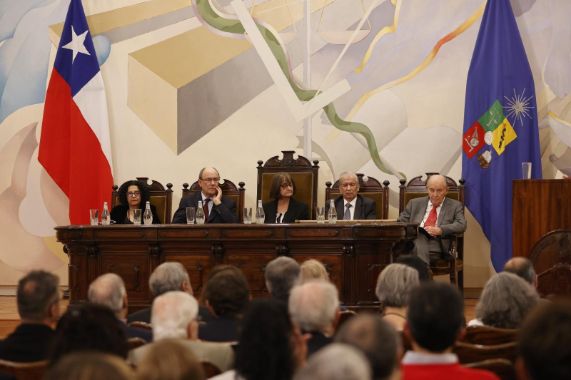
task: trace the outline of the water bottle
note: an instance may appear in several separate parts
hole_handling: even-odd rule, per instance
[[[153,217],[152,212],[150,207],[150,203],[148,200],[146,203],[145,210],[143,214],[143,221],[144,225],[151,225],[153,222]]]
[[[264,224],[265,218],[265,214],[263,208],[261,199],[257,201],[256,218],[256,223],[259,224]]]
[[[196,224],[204,224],[205,222],[205,216],[203,208],[203,204],[201,200],[199,200],[198,203],[195,215],[195,218]]]
[[[101,214],[101,224],[104,225],[110,225],[110,215],[107,202],[104,202],[103,206],[103,210]]]
[[[335,206],[334,201],[333,199],[330,199],[330,203],[328,211],[328,223],[333,224],[335,224],[337,220],[337,214]]]

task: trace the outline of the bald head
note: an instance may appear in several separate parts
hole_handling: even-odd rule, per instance
[[[125,317],[127,312],[127,297],[124,282],[119,275],[112,273],[106,273],[96,278],[90,285],[88,291],[88,298],[89,302],[106,306],[110,308],[114,312],[117,317],[121,319]]]
[[[438,174],[434,174],[428,178],[426,186],[429,198],[431,202],[434,207],[438,207],[443,201],[447,193],[448,189],[445,177]]]
[[[514,257],[507,261],[504,267],[504,271],[507,272],[512,273],[522,278],[532,285],[536,286],[537,282],[537,278],[535,270],[532,262],[528,258],[524,257]]]

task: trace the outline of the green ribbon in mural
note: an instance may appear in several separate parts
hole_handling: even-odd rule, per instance
[[[394,175],[401,179],[405,178],[404,174],[400,172],[395,173],[388,168],[383,162],[380,157],[374,136],[368,127],[362,123],[347,121],[341,118],[336,111],[332,102],[323,107],[323,109],[331,124],[338,129],[352,133],[357,133],[365,138],[371,158],[377,167],[382,171],[388,174]],[[318,90],[302,89],[295,81],[288,65],[288,60],[285,51],[272,31],[256,22],[256,24],[265,41],[270,48],[280,67],[299,100],[304,101],[309,101],[318,94]],[[221,32],[243,36],[245,32],[244,28],[239,20],[224,17],[218,12],[214,10],[209,0],[193,0],[198,16],[209,26]]]

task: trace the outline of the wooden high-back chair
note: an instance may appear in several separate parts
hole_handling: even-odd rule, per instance
[[[464,239],[463,234],[458,234],[450,237],[451,240],[448,252],[450,259],[439,259],[431,260],[430,267],[433,275],[449,275],[450,282],[454,284],[463,292],[463,267]],[[409,201],[415,198],[424,197],[428,195],[426,184],[430,176],[439,173],[426,173],[426,177],[422,176],[413,177],[407,184],[405,179],[400,180],[399,193],[399,214],[403,211]],[[457,200],[464,205],[464,180],[460,179],[458,183],[448,176],[445,176],[448,187],[448,192],[446,197]]]
[[[261,199],[263,203],[270,201],[270,191],[273,178],[276,173],[284,172],[289,174],[295,184],[295,199],[306,204],[311,211],[310,215],[314,220],[316,216],[317,198],[318,170],[319,171],[318,160],[314,160],[313,164],[306,158],[300,155],[294,159],[294,151],[282,151],[283,155],[282,160],[278,156],[274,156],[264,162],[259,159],[257,168],[258,172],[257,181],[257,200]]]
[[[359,184],[359,194],[365,197],[373,199],[376,203],[376,211],[377,219],[388,219],[389,194],[389,187],[390,183],[387,179],[381,184],[377,179],[365,175],[361,173],[356,173]],[[326,181],[325,200],[334,199],[341,195],[339,187],[339,180],[336,180],[333,186],[330,181]]]
[[[533,264],[538,277],[538,291],[542,297],[567,296],[571,296],[571,230],[565,229],[560,229],[551,231],[543,236],[534,245],[531,250],[529,257]]]
[[[245,183],[241,181],[238,183],[238,187],[231,181],[227,179],[223,179],[223,181],[219,185],[222,191],[224,197],[231,199],[235,202],[236,206],[236,214],[238,218],[238,222],[241,223],[243,222],[243,211],[245,200]],[[197,180],[189,187],[188,183],[183,184],[182,194],[182,198],[189,196],[192,192],[201,191],[201,189]]]
[[[167,183],[165,188],[159,181],[151,180],[150,185],[148,177],[136,177],[137,180],[147,185],[150,195],[149,202],[155,207],[162,224],[170,224],[172,217],[172,183]],[[120,203],[118,191],[120,186],[114,184],[112,194],[112,201],[111,208],[112,208]],[[144,208],[143,204],[140,208]]]

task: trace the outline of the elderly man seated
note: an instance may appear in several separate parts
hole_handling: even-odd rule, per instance
[[[195,298],[186,292],[178,291],[171,291],[157,297],[153,302],[152,309],[152,328],[155,342],[168,339],[177,339],[185,348],[194,353],[199,360],[211,363],[222,371],[228,370],[232,365],[233,359],[233,351],[229,343],[206,342],[198,340],[198,323],[196,319],[198,312],[198,304]],[[148,351],[154,347],[155,343],[151,343],[140,347],[134,350],[130,351],[128,360],[135,365],[139,363]]]
[[[462,203],[453,199],[446,197],[448,190],[445,176],[439,175],[431,175],[428,179],[426,185],[428,196],[411,199],[406,206],[400,215],[397,221],[418,224],[426,233],[419,233],[415,241],[415,251],[416,255],[429,264],[431,256],[436,259],[441,258],[441,254],[448,251],[449,246],[449,242],[444,241],[442,237],[462,233],[466,230],[466,220],[464,216],[464,211]]]
[[[332,339],[339,316],[339,307],[338,292],[335,286],[329,282],[321,281],[314,281],[297,286],[292,289],[289,299],[289,312],[293,322],[296,325],[305,333],[312,334],[307,343],[308,349],[308,355],[310,355],[332,342]]]

